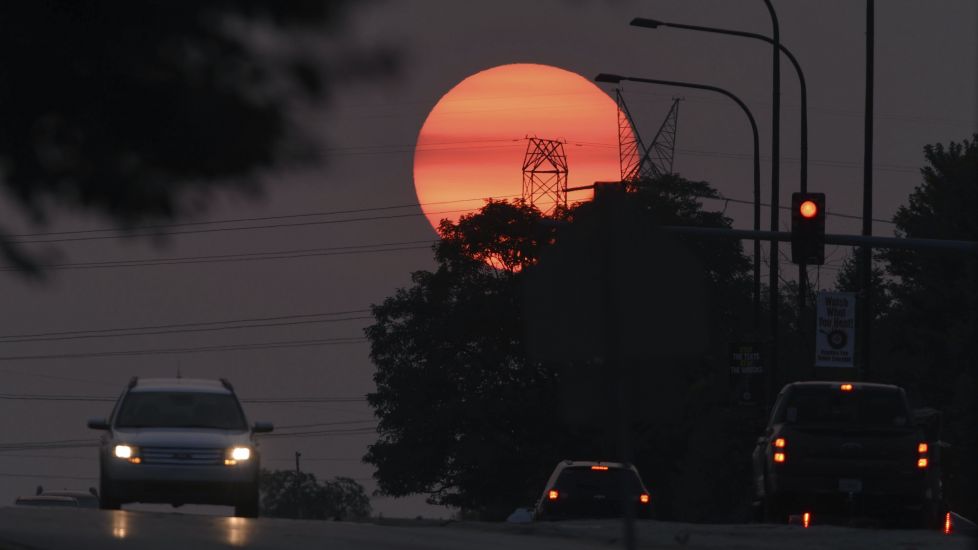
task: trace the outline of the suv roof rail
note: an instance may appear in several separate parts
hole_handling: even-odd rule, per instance
[[[132,376],[128,384],[128,388],[132,388],[137,385],[138,381],[138,376]]]
[[[234,389],[231,383],[225,378],[220,378],[219,380],[224,387],[233,393]]]

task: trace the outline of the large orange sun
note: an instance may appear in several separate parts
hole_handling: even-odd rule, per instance
[[[443,96],[431,111],[420,131],[414,156],[414,180],[417,197],[431,225],[436,228],[442,219],[456,220],[465,213],[478,210],[487,198],[512,200],[520,197],[523,189],[523,163],[528,137],[563,140],[568,166],[568,187],[589,185],[597,181],[614,181],[620,179],[617,112],[616,102],[591,82],[578,74],[551,66],[532,64],[509,64],[481,71],[463,80]],[[590,199],[591,191],[568,193],[568,203]],[[538,203],[543,211],[553,204]]]

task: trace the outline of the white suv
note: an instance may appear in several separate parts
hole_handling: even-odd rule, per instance
[[[249,427],[239,402],[230,383],[223,379],[219,381],[180,378],[170,379],[143,379],[133,378],[114,407],[109,419],[92,419],[87,423],[90,428],[105,431],[100,443],[100,508],[113,510],[128,502],[161,502],[179,506],[186,503],[228,505],[235,506],[235,516],[257,517],[259,496],[259,449],[253,434],[272,432],[272,424],[258,422]]]

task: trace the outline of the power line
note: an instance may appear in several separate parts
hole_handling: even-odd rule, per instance
[[[0,356],[0,361],[17,361],[63,359],[73,359],[107,357],[121,357],[153,355],[185,354],[249,350],[328,346],[355,344],[365,342],[367,338],[361,337],[347,337],[339,338],[265,342],[253,344],[242,344],[181,348],[167,348],[77,353],[9,356]]]
[[[279,327],[342,322],[373,319],[372,315],[343,318],[293,321],[274,323],[263,323],[235,326],[195,328],[134,332],[130,332],[122,334],[96,334],[65,336],[53,336],[2,340],[0,343],[19,343],[49,341],[57,341],[100,338],[113,338],[137,336],[158,335],[185,333],[196,333],[257,328]]]
[[[362,402],[366,401],[366,396],[302,396],[300,397],[262,397],[240,398],[240,402],[247,403],[277,404],[308,403],[333,403]],[[52,401],[82,401],[113,402],[117,400],[117,396],[107,395],[61,394],[0,394],[0,400],[29,400]],[[282,426],[278,428],[288,428],[314,426],[360,422],[372,422],[372,419],[360,419],[334,422],[292,426]]]
[[[376,428],[370,427],[368,428],[356,428],[328,430],[317,430],[301,432],[283,433],[279,434],[275,433],[265,434],[260,434],[259,437],[266,438],[304,438],[322,436],[347,436],[366,435],[377,434]]]
[[[270,229],[338,224],[358,222],[376,221],[465,212],[472,212],[474,209],[457,209],[452,210],[433,212],[420,212],[379,216],[373,216],[335,220],[322,220],[302,222],[270,224],[222,228],[198,229],[149,233],[150,232],[80,237],[74,237],[53,239],[11,240],[12,244],[31,244],[54,243],[116,239],[139,237],[157,237],[177,235],[212,233],[249,230]]]
[[[504,195],[497,197],[489,197],[471,198],[441,201],[434,201],[423,203],[417,202],[342,210],[324,211],[270,216],[241,218],[231,218],[219,220],[192,222],[183,222],[153,225],[138,226],[126,229],[114,228],[109,228],[16,234],[9,235],[10,238],[24,238],[61,235],[68,235],[101,232],[112,232],[130,230],[151,230],[221,224],[265,221],[348,214],[409,208],[466,202],[472,202],[496,199],[506,199],[520,197],[520,194],[514,195]]]
[[[241,399],[242,402],[249,403],[262,403],[266,404],[285,403],[289,404],[304,403],[334,403],[357,402],[365,402],[367,397],[295,397],[273,398],[266,397],[260,398]]]
[[[151,330],[175,328],[200,327],[236,323],[262,322],[331,316],[348,315],[370,312],[369,308],[340,311],[258,317],[230,319],[215,321],[210,321],[148,325],[95,329],[49,332],[12,334],[0,336],[0,340],[53,336],[93,334],[139,330]]]
[[[85,476],[55,475],[49,474],[22,473],[0,473],[0,476],[6,477],[29,478],[54,479],[69,479],[74,480],[97,481],[99,477]]]
[[[93,269],[131,267],[146,267],[172,265],[216,263],[228,263],[248,261],[256,261],[279,260],[301,258],[380,253],[429,249],[437,240],[428,239],[419,241],[407,241],[400,243],[382,243],[370,245],[362,245],[288,251],[279,251],[201,256],[138,260],[120,260],[96,262],[82,262],[67,264],[55,264],[41,265],[42,268],[55,270],[76,269]],[[17,267],[0,268],[0,271],[18,271]],[[397,246],[402,244],[407,245],[413,243],[427,243],[423,245],[409,246]]]
[[[336,421],[315,423],[295,425],[291,425],[275,426],[275,433],[277,433],[281,430],[302,428],[306,428],[330,426],[342,425],[361,424],[370,424],[375,427],[378,421],[375,419],[368,419],[366,420],[358,420]]]

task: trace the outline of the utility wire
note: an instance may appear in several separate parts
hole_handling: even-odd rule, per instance
[[[143,260],[121,260],[97,262],[84,262],[68,264],[55,264],[41,265],[42,268],[56,270],[117,268],[134,267],[146,267],[176,265],[226,263],[277,260],[314,257],[339,256],[420,250],[428,250],[436,240],[427,239],[423,241],[412,241],[428,244],[409,246],[392,246],[385,248],[376,248],[384,245],[370,245],[339,247],[331,249],[311,249],[307,252],[288,253],[282,252],[249,253],[177,258],[169,258],[158,260],[149,259]],[[0,268],[0,271],[18,271],[17,267]]]
[[[53,243],[118,239],[136,237],[159,237],[177,235],[212,233],[249,230],[268,229],[340,224],[347,223],[398,219],[434,215],[471,212],[475,209],[457,209],[434,212],[421,212],[352,218],[348,218],[337,220],[323,220],[300,222],[269,224],[222,228],[195,229],[159,232],[139,232],[110,235],[59,238],[55,239],[13,240],[9,242],[16,244],[30,244]]]
[[[54,336],[68,336],[140,330],[151,330],[177,328],[200,327],[238,323],[265,322],[273,321],[357,314],[370,312],[369,309],[350,310],[327,312],[259,317],[242,318],[211,321],[149,325],[68,331],[29,333],[24,333],[0,336],[0,340]]]
[[[195,328],[132,332],[121,334],[96,334],[65,336],[55,336],[0,340],[0,343],[19,343],[49,341],[58,341],[84,339],[129,337],[135,336],[159,335],[185,333],[197,333],[257,328],[279,327],[318,324],[373,319],[371,315],[353,317],[282,322],[274,323],[263,323],[235,326],[228,326],[201,328]]]
[[[338,338],[264,342],[252,344],[242,344],[179,348],[139,349],[132,350],[34,355],[6,356],[0,356],[0,361],[17,361],[111,357],[124,357],[154,355],[185,354],[263,349],[311,347],[356,344],[365,342],[367,338],[359,337]]]
[[[119,397],[107,395],[31,394],[0,394],[0,400],[19,401],[66,401],[89,402],[116,402]],[[255,398],[240,398],[241,403],[258,404],[283,404],[306,403],[337,403],[366,402],[366,397],[257,397]],[[342,421],[338,423],[367,422],[367,420],[359,420],[357,421]],[[299,427],[301,426],[280,426],[279,428]],[[311,426],[319,426],[324,424],[312,424]]]
[[[115,228],[109,228],[16,234],[9,235],[10,238],[23,238],[83,234],[87,233],[106,232],[170,229],[180,227],[187,227],[236,223],[267,221],[348,214],[360,213],[418,207],[436,205],[483,201],[493,199],[506,199],[519,197],[522,195],[504,195],[496,197],[489,197],[471,198],[442,201],[435,201],[423,203],[418,202],[353,209],[327,211],[245,218],[231,218],[218,220],[191,222],[182,222],[152,225],[137,226],[125,229]]]

